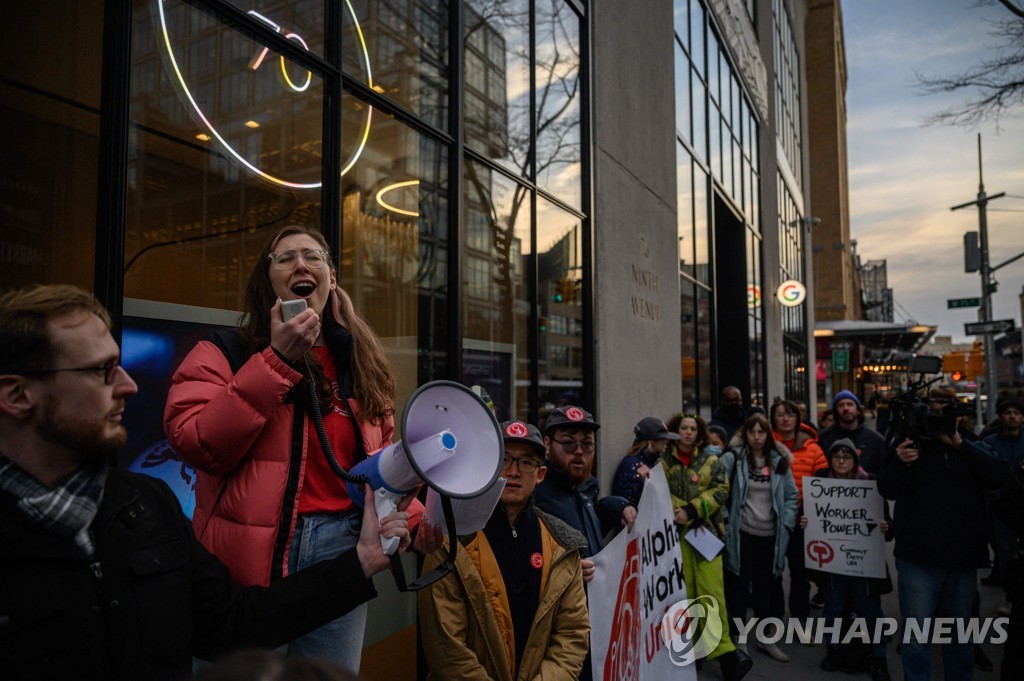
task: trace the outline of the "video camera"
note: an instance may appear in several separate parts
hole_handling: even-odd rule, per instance
[[[934,407],[938,401],[921,392],[942,379],[941,375],[926,382],[923,375],[942,372],[942,358],[932,356],[914,356],[908,364],[907,373],[918,373],[918,380],[910,384],[905,391],[890,400],[891,419],[886,438],[886,444],[893,447],[907,438],[917,442],[933,440],[941,436],[951,436],[956,433],[958,417],[969,416],[974,413],[974,406],[970,403],[964,403],[954,400],[948,402],[939,410]]]

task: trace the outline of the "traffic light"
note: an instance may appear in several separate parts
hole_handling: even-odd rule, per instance
[[[968,364],[967,371],[968,375],[979,376],[984,375],[985,371],[984,354],[981,352],[971,352],[968,356]]]
[[[962,373],[967,371],[966,357],[964,353],[956,351],[943,355],[942,362],[943,370],[947,372],[958,372]]]

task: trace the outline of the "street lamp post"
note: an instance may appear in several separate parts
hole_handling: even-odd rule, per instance
[[[979,188],[976,200],[951,207],[953,211],[973,205],[977,205],[979,217],[979,241],[981,261],[980,273],[981,281],[982,317],[979,321],[985,322],[993,320],[992,306],[990,289],[991,283],[991,274],[989,262],[988,234],[987,229],[987,202],[1005,196],[1005,191],[991,196],[986,195],[983,182],[981,136],[979,132],[978,136]],[[995,419],[995,405],[997,394],[995,358],[993,334],[987,332],[983,337],[986,391],[988,397],[987,412],[987,422]]]

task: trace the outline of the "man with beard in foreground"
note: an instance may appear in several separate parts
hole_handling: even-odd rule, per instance
[[[376,595],[370,577],[390,564],[381,551],[380,535],[400,537],[408,545],[407,514],[393,513],[378,525],[369,493],[358,547],[266,587],[241,588],[230,584],[227,568],[200,545],[170,489],[162,481],[120,470],[108,464],[125,444],[124,403],[138,388],[120,362],[120,350],[110,333],[110,316],[91,294],[72,286],[39,286],[0,295],[0,668],[6,679],[180,679],[191,675],[193,655],[208,658],[245,646],[275,647],[335,618]]]
[[[599,484],[592,471],[596,455],[596,431],[600,427],[589,412],[577,406],[563,406],[552,411],[545,424],[546,474],[536,487],[534,503],[541,510],[560,519],[583,534],[588,544],[580,550],[583,579],[586,584],[594,578],[596,567],[590,557],[600,552],[604,545],[604,537],[612,530],[624,526],[631,529],[638,510],[623,497],[609,496],[599,499]],[[591,679],[591,658],[588,652],[579,678],[583,681]]]

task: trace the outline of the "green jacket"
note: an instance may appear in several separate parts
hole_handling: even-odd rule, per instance
[[[686,508],[690,521],[686,525],[677,527],[681,536],[687,532],[696,520],[700,521],[721,539],[725,539],[725,528],[722,507],[729,497],[729,484],[726,470],[717,455],[705,447],[695,452],[690,466],[684,466],[671,448],[662,455],[662,459],[674,508]]]

